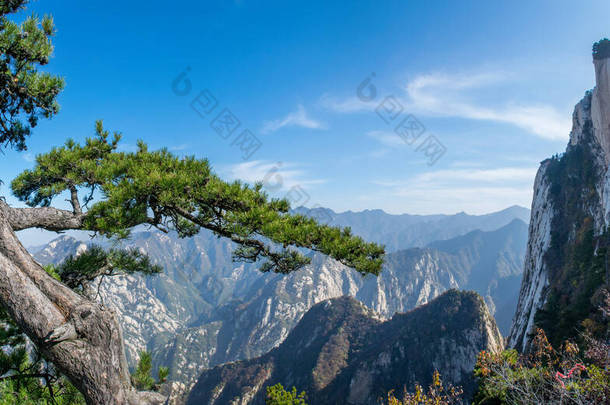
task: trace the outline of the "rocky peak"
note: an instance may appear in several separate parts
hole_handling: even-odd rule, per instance
[[[523,278],[517,310],[514,317],[508,345],[527,352],[531,335],[535,327],[542,327],[551,339],[569,338],[581,321],[595,316],[596,306],[593,300],[604,281],[599,279],[603,269],[599,268],[608,246],[607,228],[610,223],[610,174],[607,169],[610,162],[610,41],[603,40],[594,45],[593,60],[597,85],[575,106],[570,142],[565,153],[542,162],[535,181],[528,241]],[[565,319],[570,319],[576,324],[566,324]]]
[[[295,386],[306,391],[310,403],[367,405],[377,404],[379,399],[392,389],[401,391],[404,386],[411,387],[417,381],[427,386],[435,369],[440,372],[446,382],[463,386],[467,398],[475,388],[472,372],[478,353],[482,350],[497,352],[503,349],[502,338],[482,298],[475,293],[450,290],[429,303],[404,314],[397,314],[390,320],[381,323],[376,314],[354,299],[349,297],[331,299],[313,306],[280,346],[263,356],[249,360],[226,364],[204,372],[189,397],[188,404],[219,404],[234,403],[253,405],[264,405],[265,387],[279,382],[288,387]]]
[[[595,73],[596,79],[596,86],[592,93],[591,110],[591,114],[594,132],[603,149],[606,160],[606,164],[610,163],[610,54],[604,57],[594,58]]]
[[[584,141],[587,131],[587,123],[591,122],[593,135],[598,145],[602,148],[605,165],[610,164],[610,47],[610,41],[603,40],[594,45],[593,62],[595,71],[596,85],[592,91],[588,91],[585,96],[576,106],[573,116],[573,127],[570,137],[570,144],[575,145]]]

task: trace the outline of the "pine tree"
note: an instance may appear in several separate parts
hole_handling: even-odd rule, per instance
[[[287,200],[270,199],[259,184],[252,186],[238,182],[225,182],[213,173],[207,160],[191,157],[179,158],[166,150],[150,151],[142,141],[136,152],[118,152],[120,134],[112,135],[97,121],[95,135],[82,145],[71,140],[45,154],[37,156],[34,168],[25,171],[11,183],[12,193],[32,208],[13,208],[0,200],[0,263],[5,257],[9,266],[4,273],[0,265],[0,301],[46,357],[73,381],[90,403],[123,403],[135,394],[125,364],[119,327],[112,313],[43,273],[18,241],[14,231],[37,227],[53,231],[86,230],[108,237],[127,238],[134,227],[145,224],[165,232],[176,231],[180,237],[190,237],[205,228],[236,243],[234,259],[260,263],[260,271],[286,273],[294,271],[309,263],[310,258],[298,248],[324,253],[364,274],[379,274],[385,249],[351,234],[350,230],[320,225],[312,218],[291,214]],[[94,248],[89,255],[70,259],[58,271],[64,283],[77,290],[87,290],[87,276],[104,276],[119,266],[125,271],[157,271],[143,258],[128,252],[102,252]],[[72,211],[52,207],[52,201],[64,193],[70,196]],[[24,281],[2,289],[2,279],[20,276]],[[97,193],[104,197],[96,200],[91,197]],[[86,364],[79,360],[86,357],[92,361]],[[107,381],[112,374],[117,380]],[[151,401],[138,397],[140,402]],[[16,292],[15,285],[23,287]]]
[[[260,270],[287,273],[297,270],[310,261],[303,251],[317,251],[328,255],[364,274],[379,274],[385,249],[351,234],[350,230],[321,225],[306,216],[290,214],[288,200],[270,199],[263,191],[260,183],[252,186],[238,182],[225,182],[214,174],[207,160],[192,157],[180,158],[164,150],[150,152],[143,142],[139,143],[137,152],[125,153],[117,150],[121,134],[110,135],[98,121],[95,135],[82,145],[70,140],[65,144],[37,157],[35,167],[18,176],[11,184],[14,195],[28,204],[30,208],[14,208],[0,198],[0,304],[12,320],[36,346],[39,353],[80,390],[89,404],[162,403],[164,399],[154,392],[138,392],[132,384],[125,360],[121,331],[114,313],[87,296],[88,281],[80,273],[104,275],[121,260],[127,272],[147,263],[128,253],[121,253],[88,257],[89,263],[74,259],[60,281],[48,274],[29,254],[20,242],[15,231],[38,228],[59,232],[74,229],[90,231],[108,237],[127,238],[134,227],[145,224],[165,232],[176,231],[182,238],[194,235],[202,228],[235,242],[234,258],[248,262],[260,262]],[[37,71],[47,63],[52,51],[53,20],[49,17],[30,17],[20,24],[12,23],[8,16],[22,9],[27,1],[0,1],[0,48],[2,52],[0,75],[0,145],[20,150],[26,147],[25,140],[40,117],[51,118],[58,110],[56,96],[63,87],[63,79]],[[68,195],[73,209],[68,210],[52,207],[53,201],[62,194]]]
[[[22,150],[26,148],[25,139],[31,132],[31,128],[36,126],[40,117],[49,118],[58,112],[59,108],[56,98],[65,85],[62,78],[38,70],[39,67],[47,64],[53,51],[51,39],[55,31],[53,19],[47,15],[41,19],[35,16],[28,17],[22,23],[18,24],[10,20],[9,16],[23,9],[28,1],[25,0],[0,1],[0,146],[9,146]]]
[[[152,362],[152,356],[150,352],[142,351],[135,371],[132,375],[132,381],[135,387],[140,390],[144,390],[148,391],[153,390],[158,390],[159,386],[165,382],[169,374],[169,369],[166,367],[160,367],[158,370],[158,376],[156,381],[151,374],[153,369]]]

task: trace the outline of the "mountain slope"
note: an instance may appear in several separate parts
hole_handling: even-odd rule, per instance
[[[475,290],[481,294],[490,308],[503,335],[508,335],[517,303],[527,241],[527,225],[520,220],[515,220],[495,232],[474,231],[466,235],[447,241],[433,242],[427,246],[459,257],[460,261],[473,262],[467,284],[461,286],[462,289]]]
[[[279,347],[259,358],[220,366],[204,373],[191,392],[187,404],[264,404],[265,387],[279,382],[288,387],[296,386],[307,391],[309,403],[322,404],[374,404],[391,389],[401,390],[404,385],[411,386],[416,382],[429,383],[434,369],[438,369],[447,382],[464,386],[466,395],[471,394],[474,386],[472,371],[477,354],[482,350],[499,351],[503,346],[502,339],[482,299],[475,293],[450,290],[431,302],[408,313],[395,315],[390,321],[381,322],[372,311],[350,297],[337,298],[317,304],[308,312]]]
[[[609,243],[607,227],[610,223],[610,174],[608,170],[610,159],[610,58],[594,56],[596,83],[595,89],[586,93],[584,98],[577,104],[573,116],[573,127],[565,154],[543,161],[536,177],[524,274],[517,308],[509,339],[509,345],[527,352],[534,327],[542,327],[553,344],[557,346],[563,339],[576,336],[583,321],[595,323],[599,315],[597,308],[601,300],[601,289],[609,284],[606,254]]]
[[[99,293],[104,303],[114,307],[123,325],[127,355],[131,365],[135,364],[139,351],[146,349],[152,352],[155,366],[169,366],[171,373],[170,378],[175,384],[175,391],[186,391],[204,369],[227,362],[260,356],[279,345],[307,311],[318,302],[349,294],[387,318],[426,303],[451,288],[467,288],[472,285],[496,311],[497,315],[514,313],[514,298],[519,289],[506,284],[520,277],[522,256],[525,244],[526,226],[518,219],[501,228],[490,232],[475,231],[470,234],[422,248],[413,248],[390,253],[380,276],[363,278],[352,270],[322,255],[312,255],[312,264],[290,275],[264,274],[257,271],[254,265],[231,262],[231,243],[205,232],[189,239],[178,239],[176,235],[157,232],[135,232],[126,245],[146,252],[165,269],[163,274],[151,277],[128,276],[104,280]],[[86,244],[67,237],[61,237],[50,245],[37,251],[34,256],[43,263],[62,261],[66,255],[86,248]]]

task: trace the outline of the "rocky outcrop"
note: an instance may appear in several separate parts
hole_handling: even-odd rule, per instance
[[[475,293],[451,290],[430,302],[408,313],[395,315],[391,320],[383,322],[377,314],[350,297],[335,298],[315,305],[303,318],[280,346],[262,357],[228,364],[204,372],[189,396],[188,404],[264,404],[265,388],[280,382],[287,387],[295,386],[307,392],[308,402],[318,404],[375,404],[392,389],[399,391],[418,382],[424,384],[430,383],[434,370],[439,370],[445,382],[463,386],[466,398],[472,393],[474,386],[472,371],[478,353],[482,350],[496,352],[503,349],[503,340],[482,298]]]
[[[594,59],[594,63],[596,80],[596,86],[592,93],[591,108],[591,117],[594,135],[601,146],[604,153],[605,161],[606,165],[610,163],[610,58],[604,58],[602,59]]]
[[[548,159],[542,162],[535,181],[525,265],[518,304],[507,345],[527,352],[533,329],[537,326],[549,325],[545,331],[557,339],[570,336],[583,320],[595,311],[595,294],[604,282],[600,261],[604,261],[608,243],[606,228],[610,222],[610,174],[607,169],[610,162],[610,59],[606,56],[594,59],[596,82],[595,89],[586,93],[584,98],[576,105],[573,116],[573,127],[565,154]]]
[[[124,276],[104,279],[100,289],[100,300],[114,309],[122,323],[128,360],[134,365],[141,350],[152,351],[154,366],[168,366],[175,393],[186,392],[204,370],[222,363],[261,356],[282,343],[303,315],[313,306],[321,301],[346,295],[353,296],[378,313],[384,319],[389,319],[397,312],[405,312],[428,302],[451,288],[466,288],[478,291],[495,310],[496,316],[507,318],[514,312],[527,235],[527,226],[517,218],[505,226],[490,232],[474,231],[457,238],[432,243],[428,247],[407,249],[389,254],[381,275],[363,278],[354,271],[322,255],[312,256],[312,264],[297,272],[287,275],[259,273],[254,266],[231,262],[231,244],[204,233],[188,239],[178,239],[175,235],[152,232],[135,232],[127,245],[147,252],[165,269],[162,274],[154,277]],[[62,261],[67,255],[86,249],[86,244],[64,236],[38,251],[34,256],[43,263]]]
[[[546,175],[546,168],[549,162],[545,162],[541,166],[537,174],[534,186],[534,195],[532,205],[532,211],[529,227],[529,236],[524,265],[525,270],[523,275],[519,298],[508,342],[509,346],[524,349],[527,342],[527,334],[533,330],[535,313],[545,302],[544,292],[548,284],[547,270],[544,256],[549,247],[551,240],[551,222],[553,215],[553,210],[549,194],[550,185]]]

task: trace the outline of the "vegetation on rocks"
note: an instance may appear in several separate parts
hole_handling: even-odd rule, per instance
[[[606,38],[604,38],[593,45],[593,55],[594,59],[599,59],[610,58],[610,41]]]
[[[446,386],[443,383],[439,372],[435,369],[432,380],[426,392],[420,384],[415,384],[414,392],[409,392],[405,389],[401,399],[399,399],[394,395],[394,391],[389,391],[387,399],[387,405],[449,405],[462,403],[462,396],[463,392],[461,388],[450,385]]]
[[[19,150],[26,149],[26,139],[31,133],[31,129],[36,127],[40,118],[50,118],[60,110],[56,98],[64,86],[64,80],[58,76],[39,71],[39,68],[47,64],[53,52],[52,38],[55,32],[53,18],[45,15],[42,19],[33,15],[18,23],[11,20],[14,14],[24,9],[28,0],[0,1],[0,143],[0,147],[12,147]]]
[[[132,376],[132,381],[134,385],[138,390],[149,391],[153,390],[155,391],[159,390],[161,384],[165,382],[169,373],[169,369],[166,367],[160,367],[158,371],[158,376],[156,381],[152,374],[152,357],[150,353],[146,351],[142,351],[136,368]]]
[[[536,336],[532,342],[532,351],[527,354],[519,354],[514,348],[498,354],[482,351],[478,357],[475,373],[479,381],[479,387],[474,397],[474,405],[529,404],[598,404],[607,403],[610,398],[610,346],[603,342],[587,337],[587,350],[582,353],[577,345],[568,341],[564,342],[559,350],[555,350],[546,337],[542,329],[538,329]]]
[[[276,385],[267,387],[266,392],[266,405],[307,405],[305,401],[306,394],[303,390],[301,393],[297,393],[297,388],[293,386],[291,391],[287,391],[282,385],[278,383]]]
[[[610,235],[606,232],[597,236],[594,231],[595,224],[589,207],[598,204],[599,199],[595,186],[598,181],[599,168],[591,151],[592,145],[578,145],[568,147],[567,152],[562,156],[556,156],[550,160],[547,171],[550,182],[550,195],[555,214],[551,224],[551,244],[545,256],[549,280],[547,300],[543,308],[536,313],[535,320],[536,325],[544,330],[552,345],[559,346],[565,339],[579,339],[579,335],[586,325],[597,334],[606,332],[607,320],[601,318],[598,309],[603,302],[603,290],[607,287],[607,253],[610,242]],[[591,122],[585,124],[585,131],[591,132]]]

